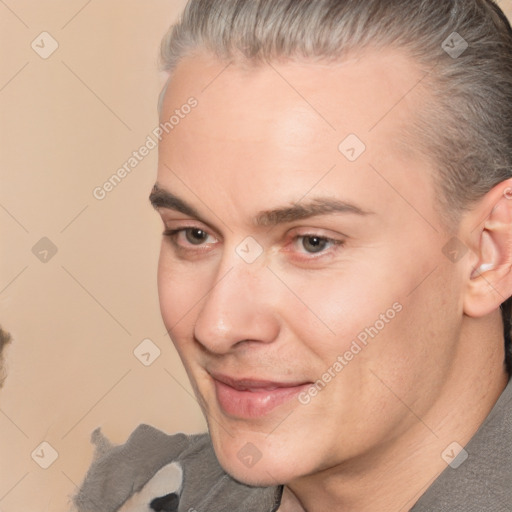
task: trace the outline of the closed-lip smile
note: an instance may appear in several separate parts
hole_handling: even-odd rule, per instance
[[[230,416],[249,419],[264,416],[277,407],[289,401],[312,383],[303,381],[292,381],[288,382],[259,379],[248,377],[233,377],[223,374],[209,372],[214,384],[218,403],[223,412]]]

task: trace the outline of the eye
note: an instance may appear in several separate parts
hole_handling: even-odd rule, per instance
[[[341,245],[344,243],[342,241],[316,235],[300,235],[295,238],[295,248],[300,252],[310,254],[317,254],[325,252],[333,247],[337,245]]]
[[[204,231],[200,229],[196,228],[187,228],[183,232],[187,241],[193,245],[201,245],[207,240],[209,235]]]
[[[169,237],[173,243],[177,246],[184,248],[188,246],[200,246],[213,243],[217,240],[205,231],[199,228],[193,227],[183,228],[172,230],[167,230],[163,232],[164,236]]]
[[[312,253],[317,253],[321,252],[325,250],[329,243],[328,239],[316,236],[303,236],[299,238],[300,244],[307,252]]]

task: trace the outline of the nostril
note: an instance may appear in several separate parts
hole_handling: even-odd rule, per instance
[[[177,512],[179,504],[179,498],[176,493],[172,493],[165,496],[156,498],[152,500],[150,504],[150,508],[156,512]]]

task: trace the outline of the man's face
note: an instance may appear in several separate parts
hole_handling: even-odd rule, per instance
[[[353,460],[375,456],[392,447],[395,440],[419,428],[428,432],[418,418],[428,418],[451,370],[462,318],[462,274],[442,251],[450,236],[441,227],[429,163],[400,148],[398,141],[425,93],[413,88],[423,76],[408,58],[390,52],[368,53],[335,66],[293,63],[265,65],[255,68],[221,62],[201,53],[183,60],[177,68],[165,98],[162,121],[167,120],[193,95],[199,104],[161,141],[158,177],[159,197],[168,192],[180,199],[159,210],[169,236],[163,237],[159,267],[159,294],[164,322],[182,359],[207,420],[219,462],[236,478],[256,486],[281,483]]]

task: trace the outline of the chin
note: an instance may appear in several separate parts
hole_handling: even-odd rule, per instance
[[[285,454],[280,454],[277,450],[265,449],[263,453],[257,449],[255,445],[251,443],[239,442],[239,439],[230,439],[220,440],[220,447],[214,443],[214,447],[217,458],[224,471],[236,480],[244,484],[257,487],[271,487],[285,484],[298,477],[297,472],[297,465],[287,463],[287,458]]]
[[[221,465],[226,473],[239,482],[249,486],[260,487],[273,487],[285,484],[294,478],[286,472],[286,475],[276,470],[275,464],[265,464],[261,461],[251,468],[241,468],[239,464],[235,463],[231,463],[228,461],[227,463],[221,462]]]

